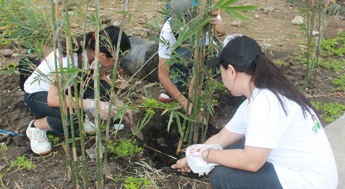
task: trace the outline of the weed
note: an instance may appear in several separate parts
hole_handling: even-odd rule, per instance
[[[116,177],[115,176],[115,180],[119,182],[120,181],[122,180],[122,173],[118,173],[120,174]]]
[[[332,83],[338,86],[335,88],[333,88],[333,90],[338,91],[345,91],[345,72],[342,77],[333,79]]]
[[[127,141],[123,140],[118,144],[117,142],[114,142],[111,140],[108,141],[109,147],[109,152],[112,153],[116,154],[119,157],[130,157],[135,155],[136,154],[140,153],[142,150],[142,148],[137,146],[136,141],[136,139],[132,140],[134,141],[125,142]]]
[[[57,137],[52,136],[54,135],[48,134],[47,135],[49,139],[53,144],[53,146],[58,146],[59,144],[60,139],[61,138]]]
[[[22,157],[17,157],[17,160],[11,161],[10,166],[11,167],[7,169],[6,172],[10,171],[10,170],[16,166],[17,166],[16,169],[23,169],[32,170],[36,168],[36,167],[31,160],[28,160],[24,157],[26,156],[20,156]]]
[[[5,143],[2,143],[1,148],[2,153],[3,152],[7,150],[7,147]]]
[[[4,175],[0,174],[0,178],[1,184],[3,188],[6,188],[4,184],[2,178],[3,180],[3,176]]]
[[[274,64],[279,67],[283,65],[283,62],[279,61],[274,61]]]
[[[144,176],[140,176],[140,178],[136,178],[131,176],[127,178],[125,181],[124,187],[127,189],[138,189],[143,188],[149,186],[151,182],[144,178],[142,177]]]
[[[330,57],[327,57],[327,61],[320,60],[319,63],[320,66],[325,68],[328,69],[333,69],[334,71],[345,70],[345,60],[343,59],[338,60]]]
[[[0,75],[3,74],[9,74],[16,73],[16,71],[18,64],[12,62],[8,64],[4,64],[0,70]]]
[[[339,117],[344,113],[345,109],[345,105],[337,103],[323,103],[316,101],[311,101],[311,103],[315,108],[317,110],[321,112],[322,113],[320,117],[325,119],[327,122],[331,122],[338,118]]]
[[[345,53],[345,32],[338,32],[338,36],[336,38],[330,39],[324,39],[321,45],[321,47],[322,51],[320,52],[322,56],[334,55],[335,56],[342,57]]]

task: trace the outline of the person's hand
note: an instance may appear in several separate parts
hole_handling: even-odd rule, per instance
[[[223,36],[225,35],[227,30],[222,21],[222,20],[219,15],[220,15],[220,11],[218,10],[219,11],[214,11],[212,14],[212,18],[210,20],[210,24],[214,26],[214,31],[215,35],[219,36]]]
[[[108,102],[100,101],[100,116],[101,120],[107,120],[108,116],[108,112],[109,104]],[[117,114],[117,111],[115,106],[111,105],[111,107],[110,116],[113,117]]]
[[[210,24],[214,25],[215,27],[219,22],[223,22],[222,21],[221,19],[218,19],[218,15],[219,15],[218,11],[214,11],[212,14],[212,16],[210,20]]]
[[[188,166],[188,164],[186,158],[181,158],[183,159],[178,160],[175,165],[174,163],[171,167],[172,169],[176,169],[180,172],[189,173],[191,172],[191,170]]]
[[[124,118],[123,118],[126,122],[127,123],[133,124],[133,120],[132,111],[128,110],[126,110],[125,113]]]
[[[83,104],[84,111],[87,113],[92,113],[95,117],[97,112],[96,104],[96,100],[94,99],[84,99]],[[107,120],[108,116],[108,112],[109,104],[108,102],[100,101],[100,110],[99,115],[100,113],[100,118],[103,120]],[[113,117],[117,114],[116,106],[113,106],[112,104],[111,109],[110,116]]]

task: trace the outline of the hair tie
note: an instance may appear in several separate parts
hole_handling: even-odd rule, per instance
[[[91,39],[95,40],[95,29],[92,34],[92,38]]]

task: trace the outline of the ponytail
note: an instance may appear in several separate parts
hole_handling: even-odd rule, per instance
[[[281,95],[297,103],[302,109],[304,117],[306,116],[306,112],[310,113],[310,108],[314,109],[310,103],[298,90],[293,84],[280,70],[271,60],[267,58],[265,54],[258,54],[255,61],[255,68],[250,68],[232,65],[237,72],[243,72],[247,74],[252,76],[251,80],[258,89],[267,89],[274,93],[281,105],[286,115],[287,111],[285,105],[282,99]],[[229,64],[225,62],[221,62],[222,68],[227,69]]]

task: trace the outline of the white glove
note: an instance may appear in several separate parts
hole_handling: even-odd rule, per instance
[[[84,99],[83,105],[85,113],[92,113],[93,116],[96,116],[97,112],[96,105],[96,101],[93,99]],[[100,118],[103,120],[107,120],[108,116],[108,110],[109,104],[108,102],[100,101]],[[111,112],[110,116],[113,117],[117,114],[117,111],[115,109],[116,107],[112,105],[111,106]]]
[[[220,145],[216,144],[209,145],[207,144],[195,144],[197,145],[192,145],[187,148],[186,153],[186,157],[188,164],[188,165],[194,173],[198,173],[200,177],[201,176],[204,174],[206,174],[207,175],[214,167],[218,165],[219,164],[213,163],[208,163],[203,160],[202,156],[202,152],[208,149],[216,149],[223,150],[223,149]]]

